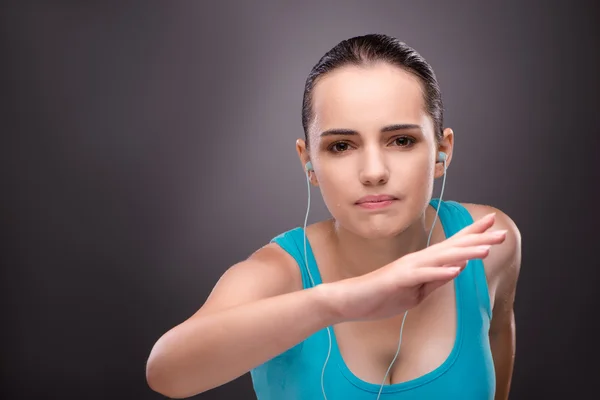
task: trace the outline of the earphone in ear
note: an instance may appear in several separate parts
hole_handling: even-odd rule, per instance
[[[312,164],[309,160],[305,165],[305,169],[308,173],[309,172],[313,170]]]
[[[446,153],[439,151],[441,152],[438,152],[437,162],[442,162],[446,161],[447,157]]]
[[[440,152],[442,151],[438,152],[437,161],[439,163],[443,163],[444,173],[444,177],[446,172],[447,166],[446,162],[447,160],[447,154],[444,152]]]

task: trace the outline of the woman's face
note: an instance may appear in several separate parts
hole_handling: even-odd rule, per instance
[[[386,238],[400,233],[422,216],[431,197],[435,170],[435,160],[438,149],[434,133],[433,121],[426,112],[422,87],[417,77],[399,68],[386,63],[378,63],[367,67],[349,66],[337,69],[323,76],[316,84],[313,91],[313,122],[310,128],[309,153],[305,152],[304,141],[298,141],[298,150],[302,163],[311,160],[314,170],[311,174],[311,181],[319,186],[325,203],[337,223],[358,235],[369,238]],[[359,203],[365,200],[365,196],[388,196],[391,201]]]

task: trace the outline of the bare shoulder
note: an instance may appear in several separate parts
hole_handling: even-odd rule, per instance
[[[217,311],[258,300],[283,294],[302,289],[302,279],[300,269],[292,256],[275,243],[269,243],[256,251],[246,259],[229,267],[218,280],[205,302],[196,315]]]
[[[492,206],[479,204],[465,203],[461,203],[470,213],[475,221],[492,212],[496,212],[496,217],[494,225],[490,230],[507,230],[507,236],[505,241],[501,244],[493,247],[484,262],[487,277],[493,299],[497,300],[502,297],[501,301],[504,301],[504,297],[514,295],[514,291],[516,286],[521,266],[521,233],[516,223],[511,217],[501,210]]]

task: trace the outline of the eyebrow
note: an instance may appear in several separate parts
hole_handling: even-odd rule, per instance
[[[380,133],[390,132],[402,130],[412,130],[417,129],[421,130],[421,126],[416,124],[394,124],[383,127],[380,131]],[[331,129],[323,131],[320,135],[321,137],[325,136],[342,135],[358,135],[357,131],[349,129],[345,129]]]

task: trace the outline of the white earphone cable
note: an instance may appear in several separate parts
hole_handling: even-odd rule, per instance
[[[304,239],[304,247],[305,265],[313,288],[315,285],[314,280],[311,274],[307,258],[307,240],[306,231],[307,223],[310,207],[310,187],[309,174],[307,170],[306,176],[307,180],[308,196],[308,202],[303,229]],[[329,347],[326,359],[322,369],[321,380],[321,386],[324,399],[327,400],[324,387],[324,377],[326,366],[328,362],[330,356],[332,344],[332,340],[331,336],[330,327],[326,327],[329,339]]]

